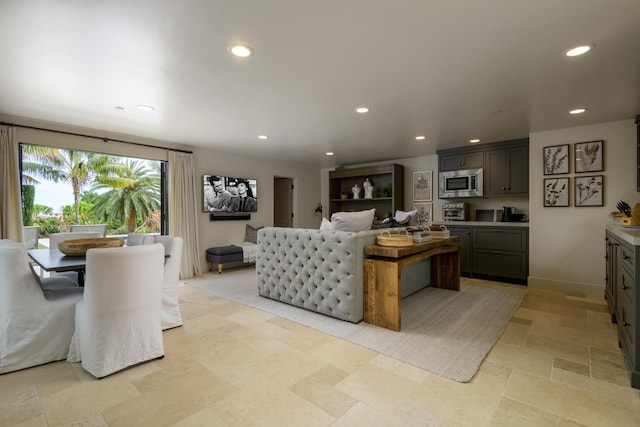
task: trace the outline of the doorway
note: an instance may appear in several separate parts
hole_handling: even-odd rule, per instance
[[[293,227],[293,179],[284,177],[274,177],[274,227]]]

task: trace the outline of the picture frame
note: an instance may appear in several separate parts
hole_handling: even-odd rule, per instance
[[[577,143],[574,144],[574,151],[575,173],[588,173],[604,171],[604,140],[595,140],[597,141],[592,141]]]
[[[413,172],[413,201],[431,201],[433,196],[433,171],[422,171],[418,172]]]
[[[570,177],[565,177],[563,178],[547,178],[543,180],[544,207],[569,207],[570,201]]]
[[[604,206],[604,175],[593,175],[591,176],[580,176],[574,178],[574,205],[578,207]]]
[[[543,147],[543,159],[544,175],[549,175],[566,174],[570,172],[570,153],[569,144]]]
[[[413,203],[413,209],[416,210],[416,221],[422,222],[418,220],[419,215],[424,214],[428,214],[428,217],[423,221],[423,225],[430,225],[433,221],[433,203]]]

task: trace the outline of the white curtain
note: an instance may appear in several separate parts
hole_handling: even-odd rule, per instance
[[[1,125],[0,128],[0,239],[9,239],[18,242],[23,242],[22,229],[21,190],[20,184],[21,180],[19,166],[19,146],[14,127]]]
[[[170,151],[168,155],[169,165],[169,234],[182,237],[184,241],[182,260],[180,271],[181,278],[186,278],[201,274],[202,259],[197,228],[197,212],[196,208],[197,196],[197,187],[193,163],[193,154]]]

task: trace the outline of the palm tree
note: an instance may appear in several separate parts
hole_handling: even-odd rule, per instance
[[[90,184],[97,173],[105,173],[104,170],[109,170],[113,157],[102,154],[30,145],[23,145],[23,182],[39,183],[35,177],[44,179],[55,182],[71,183],[74,198],[75,216],[75,223],[79,221],[81,190]]]
[[[101,194],[97,198],[93,208],[94,216],[104,221],[121,220],[126,223],[128,232],[135,232],[138,223],[142,223],[160,208],[160,172],[154,168],[150,169],[146,163],[138,160],[130,160],[116,165],[110,165],[109,172],[97,175],[91,190]]]

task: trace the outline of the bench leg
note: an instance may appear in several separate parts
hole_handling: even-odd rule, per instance
[[[222,272],[223,265],[222,264],[218,264],[218,273],[221,274]]]
[[[209,272],[211,272],[212,268],[212,263],[209,261],[207,261],[208,269]]]

